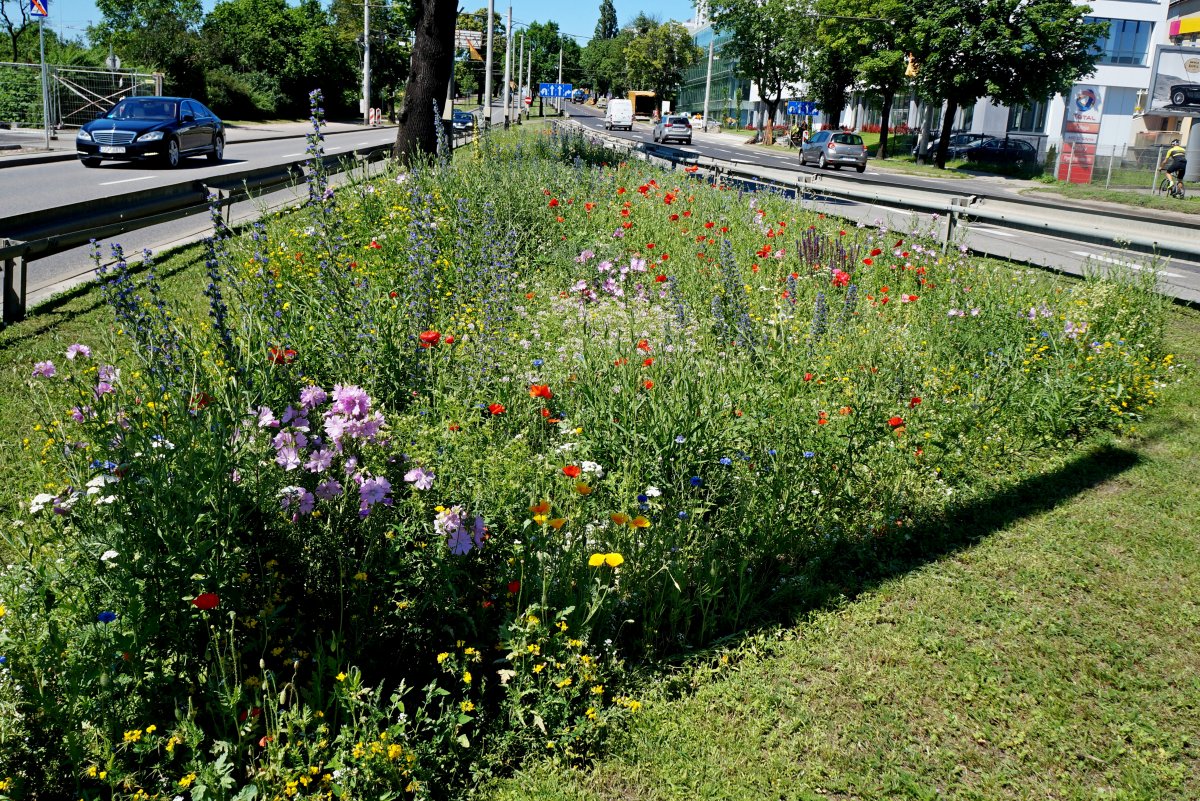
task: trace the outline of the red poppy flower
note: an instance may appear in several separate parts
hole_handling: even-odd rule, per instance
[[[211,592],[207,592],[198,596],[191,601],[192,605],[201,610],[210,610],[216,608],[219,604],[219,596]]]
[[[548,385],[532,385],[529,390],[530,397],[537,398],[551,399],[553,396],[551,391]]]
[[[647,243],[646,247],[649,251],[655,248],[655,244],[653,243]]]
[[[273,347],[269,349],[270,361],[275,364],[289,364],[296,358],[297,354],[295,350],[288,348],[284,349]]]
[[[455,423],[450,423],[448,426],[448,430],[451,432],[456,432],[461,431],[461,426]]]
[[[204,392],[199,392],[192,396],[190,408],[195,411],[198,411],[210,405],[214,399],[213,397]]]
[[[622,366],[628,363],[628,359],[623,357],[614,360],[614,366]]]
[[[441,339],[441,334],[435,330],[428,330],[421,333],[418,338],[422,348],[429,348],[438,344]]]
[[[885,285],[880,287],[880,292],[885,294],[889,292],[889,287]]]
[[[705,222],[704,226],[706,229],[710,229],[714,227],[716,223],[710,221],[706,222]]]
[[[642,383],[645,390],[652,390],[654,386],[654,382],[650,380],[647,380]]]
[[[832,279],[832,285],[836,287],[847,287],[852,277],[847,273],[839,269],[834,271]]]
[[[574,465],[567,465],[562,468],[562,473],[571,479],[578,478],[581,473],[581,467]]]
[[[642,339],[638,341],[638,342],[636,347],[641,350],[647,352],[651,351],[651,347],[646,339]]]
[[[875,248],[873,249],[872,249],[869,255],[872,257],[879,255],[883,252],[880,248]]]
[[[594,209],[595,205],[594,203],[590,202],[585,202],[585,209],[588,213],[589,212]]]
[[[868,257],[863,259],[862,262],[864,265],[869,266],[873,265],[873,259]]]
[[[550,208],[554,208],[558,206],[560,202],[555,198],[551,198],[548,205]]]
[[[902,418],[898,416],[892,416],[888,421],[889,426],[893,428],[897,428],[903,426],[904,422]]]
[[[500,415],[505,413],[506,409],[502,404],[498,403],[491,403],[487,408],[490,414],[495,415]]]
[[[373,238],[369,246],[369,247],[373,249],[380,249],[383,247],[375,240]]]
[[[389,292],[389,297],[395,299],[398,295],[398,294],[395,290]]]
[[[516,594],[520,589],[520,581],[515,580],[508,583],[507,587],[509,594]]]
[[[814,376],[811,372],[806,372],[804,375],[804,381],[807,382],[813,380]]]
[[[923,400],[919,397],[914,397],[910,399],[909,408],[913,408],[920,404]]]
[[[688,211],[684,211],[682,216],[686,218],[691,216],[692,213],[689,209]]]
[[[667,276],[661,274],[655,275],[655,282],[662,283],[668,281]]]

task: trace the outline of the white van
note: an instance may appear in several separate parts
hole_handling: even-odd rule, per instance
[[[627,99],[618,99],[614,98],[608,102],[605,117],[605,129],[609,130],[617,128],[622,128],[632,131],[633,113],[631,101]]]

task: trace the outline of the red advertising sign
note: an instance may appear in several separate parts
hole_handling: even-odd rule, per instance
[[[1071,90],[1064,119],[1062,152],[1059,161],[1057,178],[1068,182],[1086,184],[1091,181],[1101,120],[1102,97],[1100,87],[1076,85]]]

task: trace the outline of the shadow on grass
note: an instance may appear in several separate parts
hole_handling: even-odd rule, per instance
[[[664,664],[708,659],[718,652],[776,626],[793,626],[812,613],[832,610],[887,581],[967,549],[1022,520],[1044,514],[1109,481],[1138,465],[1143,459],[1136,451],[1110,444],[1095,445],[1052,472],[1028,478],[987,497],[952,508],[937,519],[920,520],[867,539],[840,543],[819,559],[803,581],[790,583],[789,588],[769,598],[759,610],[758,620],[743,629],[714,641],[710,646],[663,659]],[[667,694],[676,698],[691,692],[690,682],[681,675],[666,682]]]

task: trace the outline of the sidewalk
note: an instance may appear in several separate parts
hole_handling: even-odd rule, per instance
[[[0,146],[0,168],[75,159],[74,130],[60,131],[57,139],[51,139],[49,151],[45,147],[45,136],[43,130],[6,131]],[[313,130],[309,121],[282,121],[284,122],[226,124],[226,137],[227,145],[275,139],[304,137]],[[360,123],[327,122],[322,130],[325,136],[388,128],[395,129],[395,125],[367,126]],[[3,148],[4,143],[15,143],[21,146],[15,149]]]

